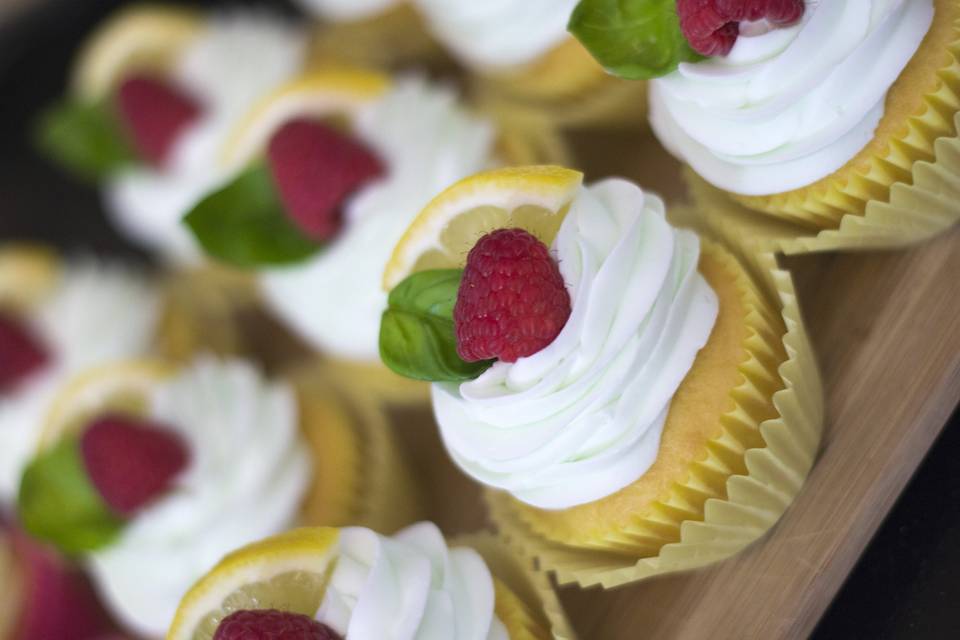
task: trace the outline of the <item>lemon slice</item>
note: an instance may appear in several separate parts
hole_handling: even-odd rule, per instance
[[[423,270],[462,267],[469,251],[481,236],[497,228],[516,227],[524,229],[548,245],[553,241],[572,200],[582,184],[583,176],[580,172],[556,166],[545,165],[497,169],[480,173],[462,180],[447,189],[429,203],[415,219],[397,244],[384,272],[383,287],[389,291],[410,274]]]
[[[124,74],[132,69],[166,69],[189,42],[193,40],[203,29],[203,21],[200,13],[183,8],[143,5],[121,11],[100,27],[82,49],[73,72],[73,88],[80,98],[92,101],[100,99],[110,91]]]
[[[231,132],[221,150],[221,163],[228,167],[239,167],[245,165],[264,148],[271,134],[279,127],[293,118],[302,117],[327,117],[340,115],[351,117],[362,106],[380,97],[389,88],[389,77],[377,72],[344,68],[329,68],[310,72],[279,88],[258,101]]]
[[[42,450],[54,445],[65,435],[77,432],[93,418],[106,412],[140,416],[146,413],[150,391],[158,384],[173,374],[173,369],[162,362],[144,360],[112,364],[91,369],[72,379],[54,399],[47,414],[39,445]]]
[[[338,529],[321,527],[296,529],[244,547],[228,555],[188,591],[181,601],[166,640],[210,640],[221,620],[234,611],[249,609],[274,609],[313,616],[320,606],[338,551]]]
[[[6,246],[0,249],[0,307],[9,306],[19,309],[29,308],[49,293],[56,284],[60,271],[59,260],[53,252],[37,246],[19,244]]]

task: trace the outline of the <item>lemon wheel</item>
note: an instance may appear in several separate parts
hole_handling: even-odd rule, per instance
[[[139,416],[146,413],[149,393],[155,386],[172,375],[173,369],[164,362],[144,360],[106,365],[91,369],[72,379],[54,399],[47,414],[39,444],[41,450],[52,446],[65,435],[76,433],[95,416],[108,412]]]
[[[457,182],[431,201],[415,219],[397,244],[384,272],[383,287],[389,291],[410,274],[423,270],[463,267],[469,251],[481,236],[497,228],[520,227],[548,245],[552,242],[583,179],[580,172],[556,166],[543,165],[497,169],[480,173]]]
[[[167,636],[167,640],[211,640],[221,620],[234,611],[249,609],[274,609],[313,616],[319,607],[338,552],[339,531],[332,528],[300,528],[246,546],[228,555],[192,587],[182,599]]]
[[[80,54],[72,75],[73,89],[83,100],[96,101],[108,94],[125,74],[133,69],[163,70],[169,67],[186,45],[202,32],[204,25],[201,13],[183,8],[154,5],[140,5],[120,12],[102,26],[85,45]]]

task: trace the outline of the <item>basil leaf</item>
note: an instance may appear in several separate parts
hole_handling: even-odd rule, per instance
[[[608,72],[627,79],[649,79],[664,76],[675,70],[681,62],[704,59],[692,49],[680,30],[675,0],[582,0],[573,12],[567,28]]]
[[[265,164],[259,163],[241,174],[228,184],[204,198],[184,217],[184,221],[205,251],[212,257],[238,267],[249,268],[267,265],[287,265],[305,260],[320,250],[321,245],[307,237],[288,218],[274,184],[271,173]]]
[[[43,114],[37,124],[35,135],[35,144],[43,153],[69,170],[90,181],[95,181],[137,162],[137,155],[128,143],[117,119],[105,103],[91,103],[68,99],[55,105]]]
[[[463,381],[475,378],[492,365],[493,361],[467,362],[461,359],[457,353],[456,337],[452,316],[462,275],[459,269],[426,271],[410,275],[390,293],[387,310],[383,313],[380,332],[380,355],[384,363],[396,373],[413,379],[429,381]]]
[[[55,446],[37,456],[26,468],[22,476],[18,500],[19,517],[25,529],[36,538],[50,542],[66,554],[78,554],[102,548],[110,544],[120,532],[124,524],[122,519],[113,514],[90,481],[80,453],[78,439],[65,438]]]

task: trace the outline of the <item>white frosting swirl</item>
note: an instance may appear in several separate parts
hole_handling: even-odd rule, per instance
[[[175,263],[197,263],[201,254],[189,232],[180,220],[201,198],[227,181],[231,174],[218,163],[218,152],[229,133],[254,102],[293,77],[301,70],[306,51],[306,38],[301,29],[272,14],[254,11],[229,13],[212,17],[201,35],[184,51],[172,72],[172,81],[199,100],[203,113],[175,142],[168,164],[162,171],[146,165],[124,171],[109,180],[104,191],[107,207],[117,225],[130,237]]]
[[[312,14],[328,20],[339,21],[350,21],[374,17],[401,3],[404,0],[297,0],[297,4]]]
[[[51,360],[9,395],[0,394],[0,505],[9,505],[16,497],[23,468],[35,451],[49,405],[59,389],[72,377],[93,366],[143,355],[150,349],[159,313],[157,291],[143,276],[127,267],[85,259],[65,266],[55,289],[23,319],[47,350]]]
[[[566,27],[577,0],[417,0],[418,7],[424,15],[434,35],[463,62],[473,67],[488,68],[517,66],[531,62],[568,38]]]
[[[387,303],[381,287],[381,275],[397,241],[422,208],[447,185],[487,167],[492,163],[493,131],[491,125],[468,114],[452,91],[430,86],[418,78],[399,82],[385,97],[362,109],[355,123],[355,134],[375,151],[388,167],[385,177],[363,188],[345,205],[345,226],[338,237],[314,258],[291,267],[266,270],[260,280],[262,290],[273,311],[312,344],[330,354],[347,359],[374,362],[379,360],[378,340],[380,316]]]
[[[772,194],[803,187],[831,174],[853,158],[871,139],[883,113],[885,95],[918,48],[933,19],[933,0],[807,0],[805,15],[799,24],[783,29],[767,29],[764,24],[741,24],[741,34],[729,55],[693,64],[681,64],[676,72],[652,82],[650,97],[652,127],[663,144],[711,183],[726,190],[745,195]]]
[[[433,523],[423,522],[407,528],[388,539],[366,528],[344,528],[339,535],[340,553],[323,601],[315,617],[349,640],[508,640],[507,630],[494,614],[495,596],[492,577],[482,558],[474,550],[467,548],[448,549],[440,530]]]
[[[558,337],[542,351],[512,363],[498,362],[476,379],[462,384],[433,384],[433,406],[445,445],[462,470],[482,483],[504,489],[526,503],[545,509],[565,508],[606,497],[639,478],[655,460],[665,419],[673,396],[711,332],[719,308],[716,295],[698,271],[699,239],[692,232],[674,229],[665,221],[663,201],[626,181],[613,178],[580,190],[551,247],[572,300],[572,314]]]
[[[174,378],[158,386],[152,394],[149,418],[176,430],[190,448],[189,466],[177,479],[172,490],[130,520],[115,543],[87,558],[98,589],[116,618],[133,631],[148,638],[163,638],[183,594],[227,552],[292,526],[311,479],[311,463],[298,429],[297,405],[293,390],[288,385],[268,382],[253,367],[240,361],[220,362],[202,358]]]

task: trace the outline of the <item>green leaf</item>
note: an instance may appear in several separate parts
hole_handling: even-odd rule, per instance
[[[69,170],[88,180],[95,181],[137,162],[137,157],[120,128],[118,120],[105,103],[91,103],[68,99],[55,105],[44,113],[38,121],[35,137],[36,144],[43,153]]]
[[[382,315],[380,335],[380,355],[384,363],[395,372],[409,378],[430,381],[463,381],[475,378],[492,365],[493,361],[467,362],[458,357],[454,323],[452,317],[462,274],[460,269],[423,271],[409,276],[390,293],[387,310]]]
[[[185,216],[184,221],[206,252],[216,259],[238,267],[249,268],[267,265],[287,265],[305,260],[321,249],[321,245],[307,237],[287,217],[268,168],[262,162],[241,174],[227,185],[203,199]]]
[[[117,536],[124,525],[123,520],[113,514],[90,481],[81,457],[78,438],[65,438],[54,447],[38,455],[27,467],[22,476],[18,501],[19,517],[25,529],[36,538],[52,543],[65,553],[73,555],[100,549],[110,544]]]
[[[615,75],[629,79],[649,79],[664,76],[675,70],[681,62],[704,59],[693,50],[681,32],[676,11],[676,0],[581,0],[571,15],[568,29],[606,70]]]

